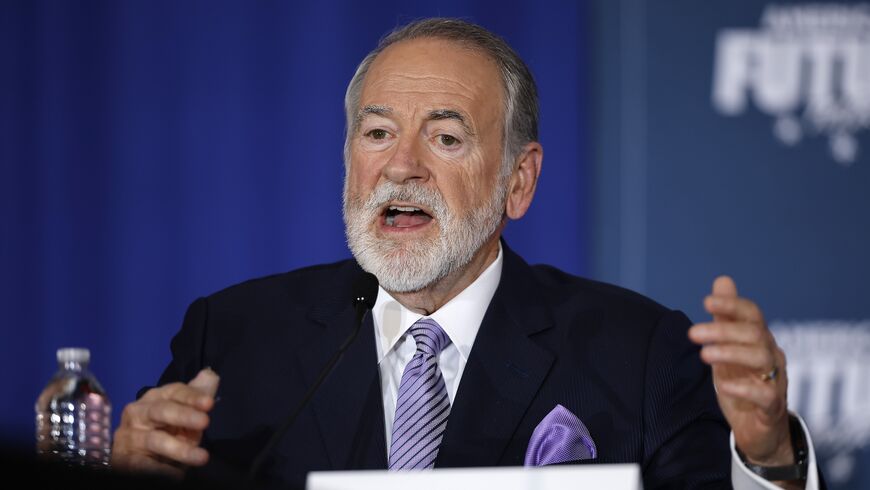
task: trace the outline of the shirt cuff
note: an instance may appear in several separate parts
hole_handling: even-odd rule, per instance
[[[779,487],[755,474],[742,462],[736,451],[736,446],[733,431],[730,436],[730,443],[732,462],[731,477],[734,490],[739,490],[778,489]],[[799,421],[806,439],[808,448],[808,460],[807,477],[805,490],[819,490],[819,480],[816,461],[816,457],[813,444],[807,426],[803,420],[799,415],[792,413]]]

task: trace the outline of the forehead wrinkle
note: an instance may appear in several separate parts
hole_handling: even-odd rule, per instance
[[[426,111],[425,120],[430,121],[453,119],[459,123],[467,136],[477,136],[477,131],[472,128],[476,126],[475,112],[468,112],[464,107],[477,108],[486,97],[489,89],[484,79],[464,77],[465,73],[442,73],[427,71],[413,71],[417,67],[400,64],[398,69],[393,68],[391,63],[387,63],[391,68],[384,66],[384,59],[378,59],[367,76],[362,90],[361,99],[372,103],[365,106],[374,109],[389,109],[389,113],[378,110],[360,110],[356,118],[358,123],[369,114],[392,118],[398,115],[395,104],[381,105],[387,101],[396,102],[404,108],[405,102],[419,107],[411,110],[416,113],[420,109]],[[428,111],[419,106],[421,102],[424,107],[428,105]],[[502,109],[500,105],[495,110]]]
[[[477,80],[464,81],[454,76],[446,76],[434,73],[430,73],[419,75],[393,72],[384,74],[376,73],[370,75],[369,88],[378,87],[390,91],[395,90],[403,92],[430,93],[434,92],[457,93],[465,92],[469,94],[479,93],[486,90],[485,86]],[[416,87],[411,90],[407,85],[409,81]],[[473,98],[466,94],[465,98]],[[394,87],[397,83],[400,87]]]
[[[416,82],[422,82],[441,83],[454,84],[467,89],[472,89],[471,84],[463,83],[463,81],[453,76],[446,76],[434,73],[421,74],[419,75],[407,73],[390,73],[384,75],[380,82],[383,83],[387,83],[391,81],[391,79],[407,79]]]

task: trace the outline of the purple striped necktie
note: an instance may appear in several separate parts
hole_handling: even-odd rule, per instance
[[[410,332],[416,341],[417,349],[414,355],[405,368],[400,384],[392,433],[389,463],[389,470],[422,469],[433,467],[447,422],[450,406],[446,386],[437,362],[437,357],[443,349],[452,342],[435,320],[424,318],[412,325]]]

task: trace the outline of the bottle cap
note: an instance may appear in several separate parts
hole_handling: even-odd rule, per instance
[[[84,363],[85,364],[89,363],[90,353],[88,348],[61,348],[57,350],[57,362],[64,364],[70,362]]]

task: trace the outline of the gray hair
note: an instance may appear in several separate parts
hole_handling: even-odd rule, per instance
[[[445,18],[430,18],[413,22],[396,29],[381,40],[377,47],[362,60],[348,86],[345,97],[346,135],[344,152],[346,165],[349,161],[350,142],[357,125],[357,116],[364,79],[376,57],[388,47],[399,42],[420,38],[436,38],[458,42],[489,57],[499,67],[505,96],[504,107],[502,177],[508,177],[513,170],[513,166],[526,144],[538,140],[538,102],[536,85],[529,69],[513,49],[501,38],[480,26],[459,19]]]

